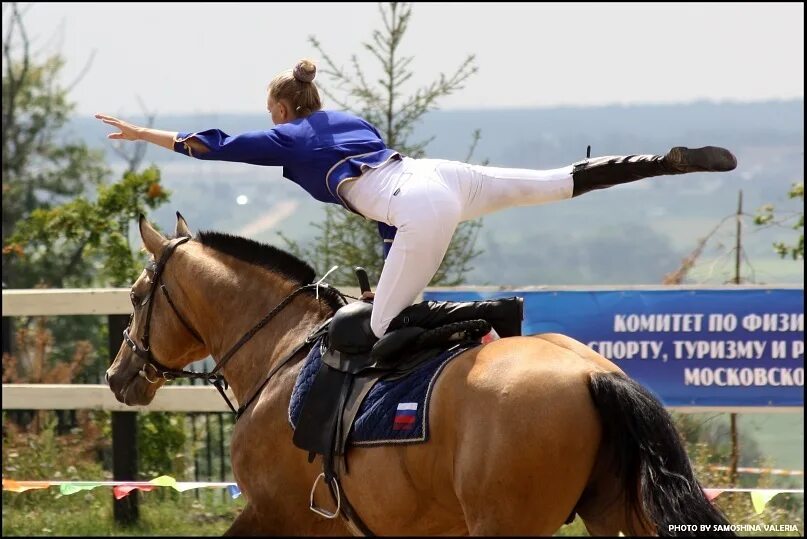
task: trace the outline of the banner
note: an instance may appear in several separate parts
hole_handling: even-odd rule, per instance
[[[582,342],[614,362],[631,377],[652,391],[668,406],[804,406],[804,308],[803,289],[769,288],[718,288],[712,289],[667,289],[501,291],[495,292],[463,291],[425,291],[423,300],[469,301],[518,295],[525,298],[524,334],[562,333]]]

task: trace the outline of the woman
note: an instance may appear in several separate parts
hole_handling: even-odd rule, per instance
[[[375,293],[370,324],[376,338],[403,325],[424,325],[438,317],[444,322],[472,318],[467,311],[483,311],[501,337],[520,334],[521,303],[510,301],[457,303],[431,302],[410,306],[439,268],[458,223],[509,207],[531,205],[566,199],[594,190],[653,176],[705,171],[728,171],[736,168],[736,159],[727,149],[711,147],[697,149],[673,148],[665,155],[612,156],[589,159],[551,171],[487,167],[436,159],[411,159],[387,147],[376,128],[361,118],[348,113],[323,110],[315,83],[316,67],[311,61],[302,60],[292,69],[277,75],[268,86],[267,108],[276,128],[230,136],[216,129],[193,133],[163,131],[140,127],[100,113],[95,117],[120,131],[108,135],[109,139],[143,140],[198,159],[232,161],[269,166],[283,166],[283,174],[320,201],[337,204],[377,223],[384,243],[385,262]],[[517,315],[517,324],[505,322]]]

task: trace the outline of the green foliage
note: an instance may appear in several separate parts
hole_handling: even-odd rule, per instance
[[[139,215],[164,203],[169,195],[160,185],[160,171],[154,166],[140,172],[127,172],[120,182],[99,186],[94,202],[83,195],[55,207],[34,209],[26,218],[17,223],[16,229],[8,238],[3,250],[6,259],[12,261],[21,272],[15,282],[23,288],[108,286],[127,287],[132,283],[145,265],[145,254],[132,249],[128,241],[130,225]],[[86,372],[93,374],[80,373],[80,378],[90,377],[85,382],[96,383],[100,380],[93,375],[105,369],[108,337],[105,317],[72,316],[49,318],[48,323],[54,345],[49,354],[48,363],[52,364],[68,360],[73,354],[74,342],[78,339],[91,341],[94,351]],[[32,319],[19,319],[22,328],[32,323]]]
[[[89,439],[85,434],[91,434],[80,429],[61,436],[56,434],[56,416],[51,412],[38,412],[34,422],[40,426],[39,432],[25,432],[7,421],[7,412],[4,412],[3,447],[2,457],[4,478],[20,480],[44,480],[48,479],[69,480],[85,479],[91,477],[97,480],[104,480],[111,477],[95,459],[96,440]]]
[[[28,218],[18,223],[15,231],[7,241],[4,252],[16,255],[22,268],[29,270],[24,286],[32,287],[43,282],[49,286],[85,286],[92,284],[103,286],[129,286],[143,267],[143,256],[133,253],[128,240],[129,226],[139,214],[155,208],[168,200],[169,193],[160,186],[160,170],[153,166],[140,173],[128,172],[119,183],[100,186],[95,202],[81,195],[55,208],[33,210]]]
[[[160,170],[153,166],[137,173],[142,151],[129,159],[129,168],[120,181],[104,184],[108,171],[101,152],[92,152],[63,129],[75,106],[68,101],[68,89],[59,83],[64,61],[58,53],[41,60],[31,55],[20,9],[13,3],[4,6],[3,77],[2,81],[3,281],[9,288],[114,286],[128,287],[142,269],[146,258],[129,245],[129,227],[140,216],[168,201],[169,194],[160,186]],[[18,335],[31,335],[27,343],[18,337],[16,357],[7,358],[22,364],[34,356],[41,372],[55,379],[19,380],[51,383],[98,382],[107,364],[108,331],[105,317],[18,318]],[[184,442],[184,432],[176,417],[143,415],[140,421],[141,469],[166,473],[166,466],[172,467]],[[47,471],[48,443],[34,462]],[[77,339],[91,343],[92,351],[81,345],[82,362],[77,361]],[[78,369],[64,369],[68,362]]]
[[[94,490],[61,497],[56,489],[30,491],[22,493],[3,493],[3,536],[105,537],[120,536],[126,537],[137,536],[165,537],[222,536],[246,504],[243,498],[232,500],[219,490],[204,489],[197,500],[193,491],[162,496],[166,488],[138,493],[140,516],[139,522],[131,526],[121,527],[115,524],[113,513],[112,495],[109,487],[99,487]]]
[[[788,221],[795,220],[791,227],[800,233],[794,243],[776,242],[773,245],[775,252],[782,258],[790,257],[794,260],[800,260],[804,258],[804,211],[803,213],[804,186],[803,181],[793,183],[788,194],[789,199],[798,199],[802,201],[802,211],[798,212],[782,217],[777,218],[774,212],[774,206],[768,203],[758,210],[757,214],[754,219],[755,224],[762,226],[770,226],[774,225],[781,226]]]
[[[373,30],[372,40],[361,45],[380,65],[382,75],[377,79],[366,74],[357,56],[351,56],[353,74],[336,65],[315,37],[308,38],[325,61],[326,67],[320,71],[329,76],[336,87],[346,95],[344,99],[325,89],[323,93],[341,108],[360,115],[378,128],[388,147],[414,158],[423,157],[430,139],[422,141],[409,141],[415,126],[426,112],[435,109],[438,100],[461,89],[468,78],[477,71],[474,55],[469,55],[451,75],[440,74],[436,80],[405,96],[401,89],[414,73],[409,67],[414,57],[401,56],[400,47],[411,18],[412,8],[408,3],[391,2],[379,4],[384,30]],[[323,223],[313,225],[320,231],[310,246],[303,247],[281,234],[290,251],[313,264],[321,276],[335,264],[340,265],[340,271],[328,277],[330,282],[337,285],[356,285],[351,268],[361,265],[366,269],[372,280],[380,275],[383,264],[383,249],[376,222],[328,206]],[[431,285],[462,284],[464,275],[471,269],[470,261],[480,253],[473,248],[481,224],[479,220],[459,225],[440,268],[432,280]],[[473,135],[471,154],[479,138],[478,129]]]
[[[68,90],[58,83],[65,60],[58,54],[39,60],[30,53],[29,42],[18,7],[15,3],[4,5],[4,57],[2,81],[2,180],[3,203],[2,231],[3,243],[13,233],[18,222],[38,208],[47,208],[98,186],[108,172],[100,152],[90,151],[87,146],[62,131],[74,107],[67,99]],[[4,283],[11,288],[26,288],[32,279],[32,266],[21,267],[19,258],[4,256],[2,273]]]
[[[183,450],[186,441],[185,414],[163,413],[143,413],[138,415],[138,468],[140,476],[146,478],[153,478],[164,474],[174,476],[184,473],[186,466],[186,459]]]
[[[136,525],[124,528],[115,525],[111,489],[105,486],[69,495],[61,495],[57,487],[19,493],[3,492],[3,536],[99,536],[222,535],[245,505],[243,498],[233,499],[222,489],[205,489],[180,493],[168,488],[160,488],[150,492],[139,492],[140,520]],[[57,435],[55,416],[50,412],[40,412],[36,420],[41,426],[38,433],[22,431],[7,419],[7,413],[3,412],[3,478],[18,480],[111,480],[111,426],[109,412],[86,411],[79,426],[66,435]],[[181,451],[184,443],[183,414],[148,413],[139,415],[139,441],[141,478],[148,479],[167,472],[180,480],[193,480],[179,471],[184,461]],[[173,461],[175,469],[169,469]]]
[[[112,286],[128,286],[140,270],[140,256],[132,254],[128,241],[129,224],[138,214],[165,202],[168,196],[159,185],[159,172],[155,167],[140,173],[127,173],[120,182],[109,185],[102,183],[108,172],[101,153],[91,151],[63,129],[74,108],[68,97],[69,89],[59,83],[65,60],[56,53],[41,60],[31,53],[21,11],[15,3],[4,4],[3,77],[2,81],[3,281],[8,288]],[[55,344],[48,361],[68,361],[72,354],[72,343],[78,339],[91,341],[96,351],[106,349],[106,328],[95,317],[60,317],[47,320]],[[23,318],[14,321],[22,327],[30,327],[34,321]],[[94,371],[102,370],[97,352],[92,366]]]
[[[725,465],[728,461],[731,447],[725,444],[725,436],[720,437],[721,444],[712,439],[715,430],[712,419],[716,414],[687,414],[673,413],[672,415],[686,445],[686,449],[697,478],[703,487],[728,487],[730,483],[729,471],[714,468],[716,464]],[[804,506],[803,495],[779,494],[768,503],[762,513],[757,515],[748,492],[731,493],[723,492],[713,502],[724,513],[731,524],[740,525],[773,525],[794,524],[803,534],[804,526],[803,510]],[[746,481],[738,486],[745,488],[798,488],[802,485],[785,486],[778,484],[774,486],[772,477],[768,475],[746,476]],[[562,527],[554,536],[589,536],[582,519],[578,515],[571,524]],[[800,536],[799,532],[774,532],[764,531],[764,526],[762,531],[738,531],[739,536]],[[753,465],[766,466],[762,458],[757,455],[753,458]],[[694,522],[681,524],[701,524]]]

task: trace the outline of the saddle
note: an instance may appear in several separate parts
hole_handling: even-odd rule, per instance
[[[491,329],[490,323],[480,319],[451,323],[436,328],[406,327],[390,332],[378,340],[370,328],[371,304],[359,301],[344,306],[309,337],[320,349],[322,364],[302,405],[293,440],[296,446],[309,451],[309,461],[313,460],[315,454],[323,455],[324,460],[333,462],[335,456],[345,456],[348,434],[364,397],[379,380],[392,380],[405,376],[452,345],[466,341],[477,341]],[[347,463],[342,458],[341,462],[347,472]]]
[[[476,342],[491,330],[492,324],[477,313],[490,314],[490,302],[478,302],[481,309],[465,308],[452,310],[453,316],[435,315],[446,311],[447,302],[427,302],[413,306],[412,314],[425,303],[434,303],[438,307],[427,316],[413,317],[408,314],[392,327],[398,327],[377,340],[370,326],[372,305],[361,300],[344,306],[306,339],[320,347],[322,363],[302,404],[292,441],[296,446],[309,452],[309,463],[319,454],[323,460],[323,472],[313,484],[310,501],[311,510],[327,518],[336,518],[341,508],[349,519],[362,526],[339,487],[338,472],[348,473],[348,464],[345,457],[351,428],[364,398],[379,380],[392,380],[405,376],[449,347],[461,342]],[[329,512],[314,505],[314,492],[323,477],[336,501],[336,512]],[[363,269],[356,268],[362,290],[369,290],[369,285]],[[519,329],[523,310],[520,298],[516,309]],[[473,301],[461,305],[470,306]]]

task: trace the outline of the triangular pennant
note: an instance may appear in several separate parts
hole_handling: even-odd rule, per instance
[[[177,482],[172,476],[163,475],[149,481],[153,485],[169,487],[176,488]]]
[[[101,485],[101,483],[92,484],[92,483],[70,483],[66,484],[62,484],[59,486],[60,494],[65,495],[70,495],[80,491],[91,490]]]
[[[34,484],[31,482],[13,480],[4,478],[2,481],[4,490],[15,492],[22,492],[34,489],[42,489],[50,487],[50,483],[38,481]]]
[[[751,491],[751,498],[754,509],[757,514],[759,514],[763,512],[768,502],[775,496],[781,492],[779,490],[767,489],[763,489],[759,490]]]
[[[706,488],[708,489],[703,489],[706,496],[709,501],[712,501],[725,491],[722,489],[710,489]]]
[[[119,500],[129,495],[133,491],[137,489],[144,491],[150,491],[154,490],[155,486],[145,486],[117,485],[113,487],[113,494],[115,498]]]

